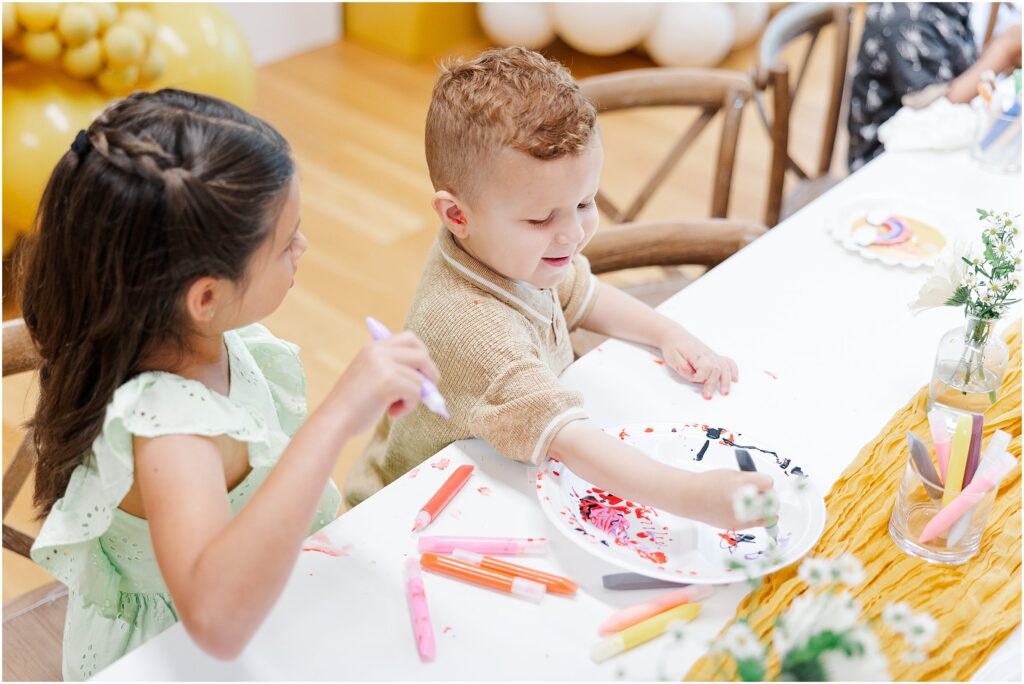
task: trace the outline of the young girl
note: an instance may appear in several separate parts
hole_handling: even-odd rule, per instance
[[[363,348],[321,406],[307,418],[304,375],[296,346],[277,339],[256,322],[276,310],[291,286],[307,242],[299,228],[299,189],[287,141],[268,124],[219,99],[173,90],[136,94],[113,105],[77,137],[53,172],[42,201],[35,244],[28,257],[23,308],[25,321],[42,357],[39,403],[31,427],[38,453],[34,501],[46,518],[31,557],[70,588],[62,657],[65,680],[83,680],[180,619],[199,646],[216,657],[231,658],[240,652],[281,593],[305,537],[336,517],[340,496],[329,476],[345,441],[371,426],[384,410],[397,417],[416,408],[422,372],[436,382],[438,373],[422,343],[408,332]]]

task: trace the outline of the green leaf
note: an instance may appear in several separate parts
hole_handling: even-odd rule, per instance
[[[969,289],[965,286],[961,285],[955,290],[953,295],[945,302],[945,305],[952,306],[961,306],[966,304],[969,300]]]
[[[990,213],[984,209],[976,208],[980,220],[984,220],[990,216]]]
[[[755,659],[745,659],[737,661],[736,665],[738,674],[742,681],[752,682],[757,681],[764,681],[766,673],[766,669],[762,661]]]

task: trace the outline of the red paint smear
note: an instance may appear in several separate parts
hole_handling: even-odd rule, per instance
[[[484,486],[477,488],[477,491],[481,494],[485,496],[489,496],[491,492],[491,491],[488,487]]]
[[[775,380],[779,379],[777,375],[767,370],[763,370],[764,373],[774,380]]]
[[[552,475],[556,476],[560,476],[560,473],[561,472],[552,470]]]
[[[419,469],[418,467],[410,471],[407,475],[408,479],[413,479],[418,475]]]
[[[334,557],[346,556],[352,547],[351,544],[346,544],[339,548],[335,547],[328,536],[322,532],[318,532],[307,539],[307,545],[302,548],[302,551],[306,551],[319,552]]]
[[[536,487],[537,490],[539,490],[543,487],[539,484],[537,484]]]
[[[619,435],[620,440],[624,440],[629,436],[627,432],[626,432],[624,428],[619,434],[618,437]]]
[[[658,564],[666,564],[667,559],[664,553],[660,551],[654,552],[648,552],[639,548],[635,548],[636,552],[644,558]]]
[[[323,553],[329,556],[335,557],[339,557],[343,555],[342,553],[335,549],[327,547],[310,546],[308,547],[303,547],[301,551],[307,551],[318,552]]]
[[[654,360],[653,358],[654,363],[658,365],[663,366],[665,365],[665,361],[662,359],[655,358]]]
[[[445,626],[442,631],[443,634],[446,634],[453,631],[451,627],[449,626]]]
[[[646,433],[653,433],[654,431],[655,430],[651,427],[646,427],[644,431]]]
[[[446,458],[442,458],[437,462],[431,465],[431,467],[442,471],[446,469],[450,464],[450,460]]]

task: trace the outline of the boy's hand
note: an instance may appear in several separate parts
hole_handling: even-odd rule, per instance
[[[774,488],[774,481],[768,474],[721,469],[691,475],[698,480],[698,485],[695,489],[700,492],[698,504],[699,514],[689,516],[716,527],[729,530],[738,530],[754,527],[762,527],[766,524],[763,519],[751,521],[741,521],[736,516],[733,503],[736,492],[741,486],[753,484],[760,494]]]
[[[720,386],[722,395],[729,395],[731,383],[738,381],[738,368],[731,358],[720,356],[695,337],[674,324],[665,335],[660,345],[664,361],[685,379],[691,382],[703,385],[702,397],[711,400],[716,386]]]

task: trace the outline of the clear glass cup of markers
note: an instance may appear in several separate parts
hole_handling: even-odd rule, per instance
[[[997,173],[1014,173],[1021,170],[1021,114],[1012,116],[1005,113],[998,107],[977,112],[978,119],[974,143],[970,152],[973,159],[984,169]]]
[[[961,565],[977,554],[996,494],[998,487],[980,494],[967,494],[971,499],[971,507],[945,531],[924,544],[919,541],[925,527],[942,508],[943,483],[936,480],[937,470],[934,446],[931,441],[923,441],[936,473],[927,478],[920,470],[905,446],[906,462],[888,526],[890,535],[896,545],[908,554],[936,564]]]

